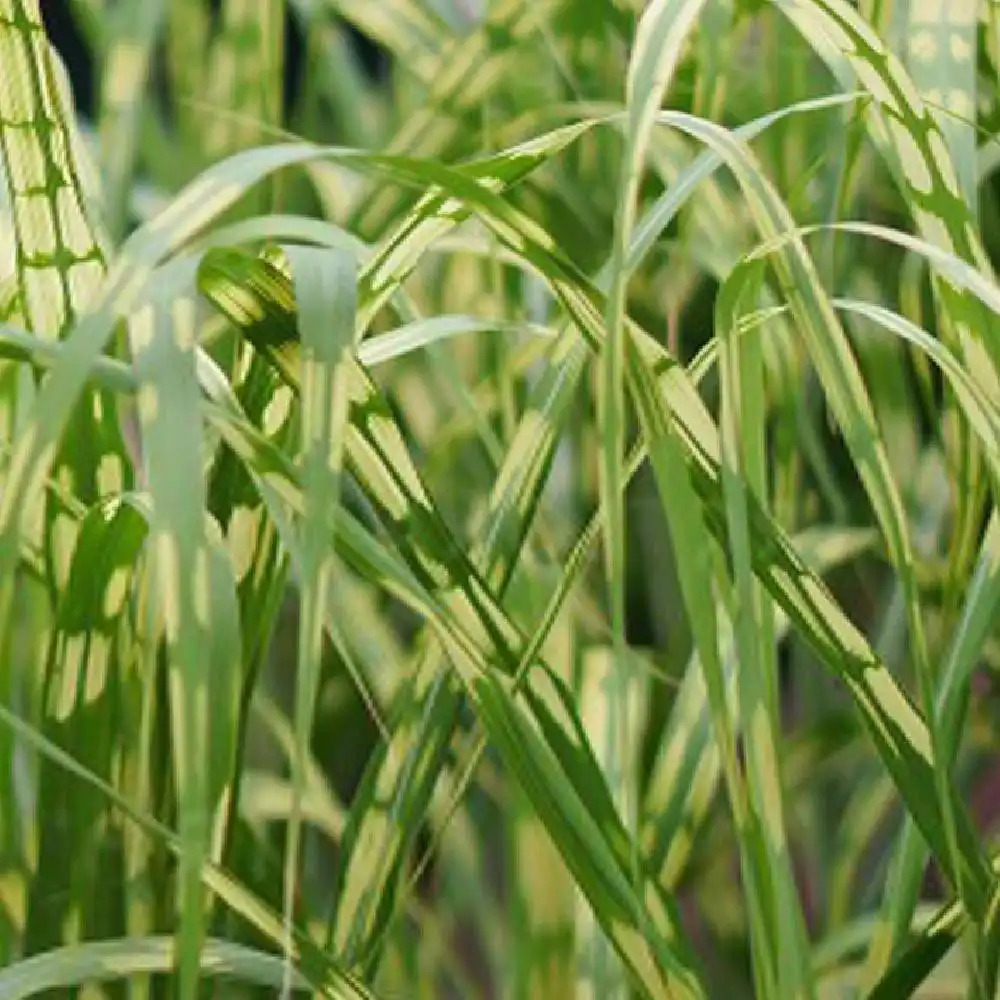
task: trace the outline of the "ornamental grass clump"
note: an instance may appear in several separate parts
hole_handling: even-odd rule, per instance
[[[382,0],[0,1],[0,977],[0,997],[264,997],[660,1000],[998,996],[997,614],[1000,609],[1000,289],[997,285],[1000,9],[995,3],[861,0]]]

